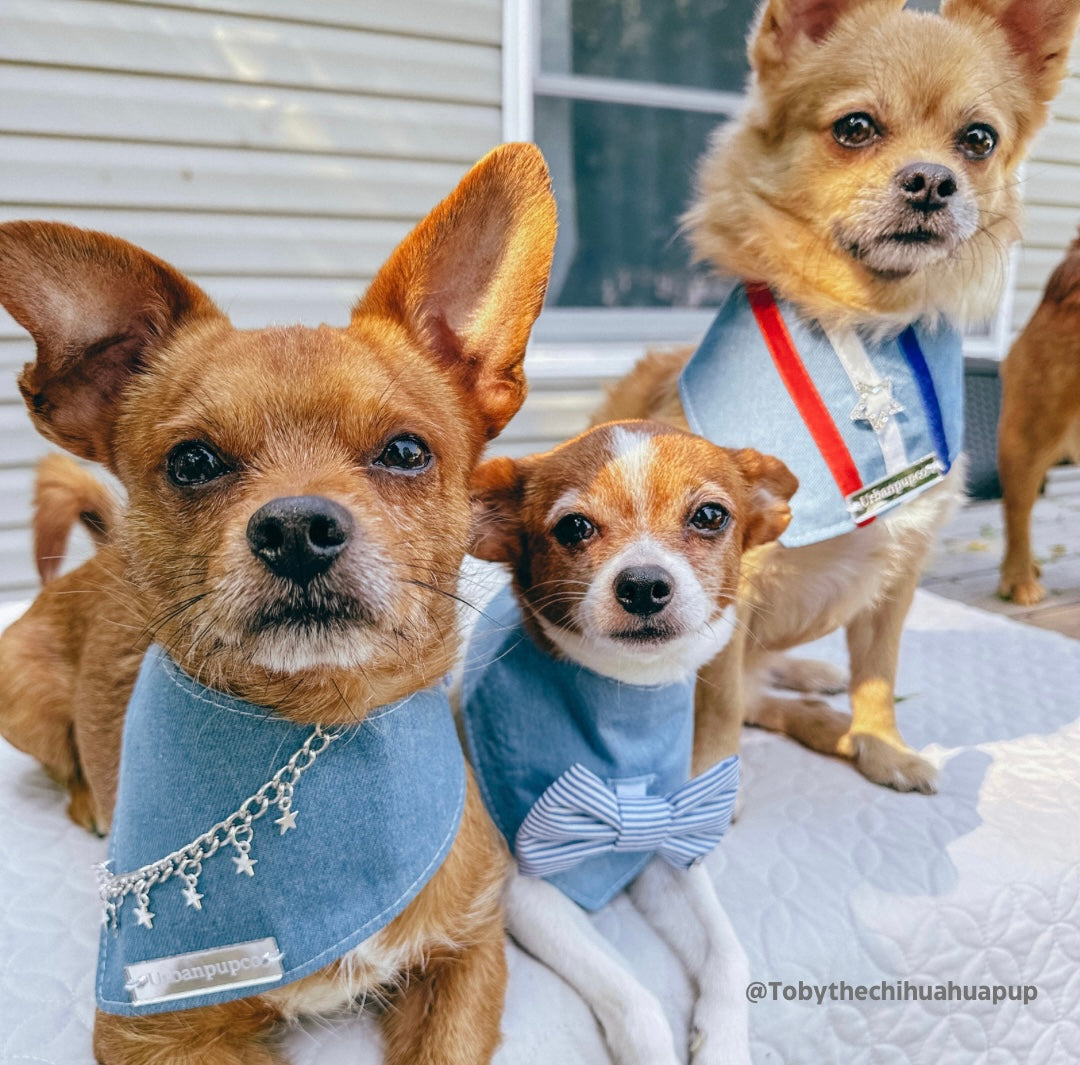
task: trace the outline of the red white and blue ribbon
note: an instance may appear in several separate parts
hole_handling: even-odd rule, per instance
[[[673,866],[687,868],[716,847],[730,824],[739,781],[739,757],[734,755],[665,796],[621,795],[585,766],[577,762],[546,789],[528,812],[515,837],[515,852],[521,874],[544,878],[571,868],[587,860],[611,852],[656,853]]]
[[[833,413],[821,395],[805,365],[771,290],[763,284],[748,284],[746,288],[747,300],[777,371],[842,495],[849,499],[866,487],[858,466],[837,425]],[[951,466],[942,410],[932,376],[915,330],[909,327],[897,339],[898,346],[911,371],[920,395],[941,473],[947,473]],[[877,374],[861,340],[854,331],[840,333],[823,329],[836,356],[856,391],[892,385]],[[896,422],[885,416],[879,424],[872,424],[888,475],[903,473],[915,456],[907,456]],[[858,520],[858,524],[869,524],[875,519],[870,516]],[[852,419],[872,420],[853,412]],[[904,411],[898,403],[889,413]]]

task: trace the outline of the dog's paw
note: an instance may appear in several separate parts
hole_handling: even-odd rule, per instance
[[[1029,606],[1034,605],[1042,601],[1046,594],[1045,589],[1037,579],[1032,577],[1012,580],[1003,578],[999,586],[998,594],[1002,599],[1010,600],[1018,605]]]
[[[710,1051],[705,1050],[709,1041],[707,1032],[694,1025],[689,1034],[689,1060],[692,1065],[706,1065]]]
[[[602,1021],[612,1062],[616,1065],[679,1065],[679,1058],[676,1053],[673,1033],[660,1004],[652,995],[642,989],[642,995],[622,1002],[620,1016],[612,1023],[611,1018]]]
[[[848,690],[849,679],[845,670],[824,661],[779,655],[769,663],[769,681],[773,686],[802,693],[828,695],[839,694]]]
[[[745,1032],[731,1032],[725,1037],[720,1031],[712,1032],[696,1023],[691,1029],[689,1035],[688,1058],[690,1065],[751,1065],[748,1037]]]
[[[936,793],[937,771],[933,766],[906,745],[894,743],[877,736],[861,733],[849,733],[842,746],[842,752],[851,758],[858,770],[872,782],[904,792]]]
[[[98,814],[94,800],[88,787],[80,782],[70,786],[70,799],[67,809],[68,816],[75,824],[100,837],[108,835],[109,826]]]

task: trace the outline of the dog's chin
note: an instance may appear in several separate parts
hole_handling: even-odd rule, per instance
[[[374,657],[379,644],[376,612],[360,599],[331,589],[318,588],[313,590],[293,589],[254,608],[244,626],[242,641],[249,650],[252,663],[275,673],[291,674],[314,669],[349,670],[364,666]]]
[[[358,669],[371,662],[378,652],[379,642],[370,627],[343,620],[324,622],[313,621],[271,625],[247,634],[244,642],[248,644],[252,663],[273,673],[287,675],[315,669],[350,670]]]

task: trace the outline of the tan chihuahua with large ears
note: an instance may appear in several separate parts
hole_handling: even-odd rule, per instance
[[[779,542],[748,555],[741,594],[746,634],[703,670],[699,697],[720,757],[735,750],[742,721],[782,731],[816,750],[850,759],[868,779],[903,790],[933,791],[934,768],[906,745],[895,724],[894,689],[902,627],[929,547],[962,492],[962,326],[994,312],[1005,276],[1007,247],[1019,234],[1017,170],[1060,84],[1080,14],[1080,0],[944,0],[940,14],[904,10],[904,0],[764,0],[749,45],[752,78],[745,112],[721,133],[700,171],[697,201],[686,217],[695,251],[736,283],[698,352],[649,356],[616,387],[594,421],[654,417],[692,428],[718,444],[752,447],[782,459],[800,480],[791,525]],[[784,659],[778,654],[841,627],[847,631],[851,680],[822,665]],[[850,691],[852,716],[835,712],[814,693]],[[807,693],[807,698],[780,698],[765,692],[767,681]]]
[[[24,369],[19,384],[40,431],[76,455],[107,464],[128,490],[126,514],[105,521],[107,541],[90,562],[48,583],[31,608],[0,640],[0,729],[72,790],[72,816],[99,831],[111,823],[110,860],[100,883],[106,918],[99,968],[95,1053],[104,1065],[269,1065],[283,1060],[271,1039],[278,1021],[339,1009],[369,994],[388,1002],[382,1020],[387,1060],[395,1065],[485,1065],[497,1046],[506,975],[500,897],[506,857],[464,764],[441,679],[456,657],[455,588],[470,534],[470,478],[482,449],[519,408],[526,390],[521,364],[529,332],[542,304],[555,238],[555,208],[546,167],[536,147],[519,143],[494,150],[415,228],[382,268],[345,328],[236,330],[203,292],[167,264],[121,240],[57,224],[24,221],[0,226],[0,300],[37,341],[37,361]],[[51,468],[52,521],[70,521],[86,482],[62,486]]]

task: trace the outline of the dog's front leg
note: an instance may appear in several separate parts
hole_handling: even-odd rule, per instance
[[[637,908],[673,950],[697,986],[698,997],[694,1008],[690,1048],[692,1065],[750,1065],[748,1014],[745,991],[750,976],[746,955],[717,896],[711,878],[703,865],[685,871],[674,869],[662,860],[654,860],[633,883],[629,893]]]
[[[381,1018],[387,1065],[489,1065],[500,1040],[500,1027],[507,977],[504,932],[500,913],[494,919],[472,929],[468,943],[458,948],[431,954],[419,975],[412,975]]]
[[[745,628],[740,625],[730,642],[719,654],[699,670],[695,690],[695,711],[692,774],[696,776],[739,751],[741,734],[745,713],[745,680],[743,666],[745,651]]]
[[[525,877],[513,872],[507,884],[505,899],[509,933],[526,950],[549,967],[574,988],[590,1008],[603,1028],[614,1065],[679,1065],[670,1025],[657,999],[639,983],[615,955],[612,947],[591,924],[583,910],[553,885],[543,880]]]
[[[897,728],[895,718],[895,686],[902,630],[918,581],[918,572],[904,575],[874,606],[855,616],[846,628],[851,670],[851,696],[852,719],[849,731],[839,738],[836,753],[851,759],[868,779],[901,791],[935,792],[936,770],[907,746]]]
[[[197,1009],[135,1017],[124,1017],[97,1012],[93,1041],[95,1058],[99,1065],[284,1065],[285,1059],[276,1051],[273,1041],[278,1013],[262,999],[255,997]]]
[[[1031,538],[1031,516],[1047,471],[1066,451],[1071,422],[1075,418],[1076,389],[1064,389],[1064,395],[1049,396],[1043,383],[1035,379],[1034,367],[1010,366],[1014,356],[1010,356],[1002,370],[1004,385],[998,443],[998,461],[1005,520],[1005,548],[998,593],[1021,605],[1033,605],[1045,598],[1045,590],[1039,581],[1040,569],[1035,560]]]

